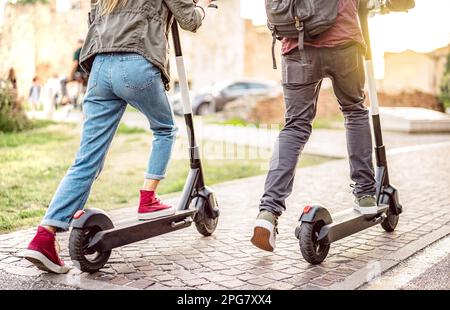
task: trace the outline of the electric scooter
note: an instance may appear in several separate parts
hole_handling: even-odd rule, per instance
[[[375,171],[376,185],[376,195],[378,206],[378,214],[370,216],[364,215],[352,208],[332,215],[326,208],[319,204],[305,206],[299,220],[298,225],[295,230],[295,235],[299,240],[300,250],[305,260],[312,264],[319,264],[324,261],[328,254],[331,243],[376,225],[380,224],[385,231],[390,232],[394,231],[399,221],[399,216],[402,212],[402,207],[399,201],[397,189],[390,183],[387,163],[386,150],[383,141],[379,111],[379,107],[371,48],[368,24],[369,12],[373,7],[363,11],[359,19],[367,47],[367,52],[365,56],[365,69],[367,79],[373,130],[375,142],[376,167]],[[376,7],[382,9],[386,14],[386,8]]]
[[[69,241],[69,252],[74,265],[82,271],[92,273],[104,267],[110,256],[112,249],[167,233],[190,227],[193,222],[199,233],[205,236],[210,236],[215,230],[218,224],[219,214],[218,204],[213,190],[205,185],[202,163],[200,157],[199,147],[196,141],[194,128],[193,117],[186,72],[183,58],[178,25],[175,20],[171,28],[181,91],[185,119],[189,143],[190,171],[175,214],[170,216],[144,221],[132,219],[116,227],[110,218],[104,211],[97,209],[88,209],[79,211],[75,214],[71,223],[72,228]],[[210,7],[217,8],[216,4]]]

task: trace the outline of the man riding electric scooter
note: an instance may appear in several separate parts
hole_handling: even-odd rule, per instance
[[[274,251],[277,231],[278,218],[285,209],[285,200],[292,192],[294,177],[299,157],[310,136],[317,107],[318,96],[323,79],[327,77],[332,80],[333,88],[345,120],[351,179],[354,181],[353,192],[355,196],[354,209],[368,217],[377,215],[379,211],[376,194],[376,183],[372,159],[372,141],[368,109],[364,106],[365,98],[364,88],[365,84],[364,62],[363,58],[366,47],[358,17],[361,9],[367,10],[367,0],[342,0],[322,1],[318,0],[313,4],[324,12],[314,12],[320,18],[327,15],[331,17],[322,21],[328,29],[312,39],[303,34],[298,38],[283,38],[282,43],[282,78],[286,108],[286,123],[278,138],[265,185],[265,190],[260,203],[260,212],[257,217],[251,242],[257,247],[267,251]],[[277,13],[283,14],[283,10],[267,0],[266,7],[269,16],[270,10],[280,9]],[[295,26],[298,31],[304,31],[302,22],[298,19]],[[396,6],[396,2],[405,0],[387,0],[386,6]],[[334,20],[332,25],[326,25],[330,20]],[[276,34],[276,26],[271,30]],[[275,16],[274,21],[281,15]],[[287,0],[284,5],[289,5]]]

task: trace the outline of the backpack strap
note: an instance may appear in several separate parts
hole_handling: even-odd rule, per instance
[[[272,55],[273,69],[275,70],[277,69],[277,65],[275,53],[276,38],[276,35],[274,34],[273,33],[272,49]]]
[[[295,15],[295,22],[296,20],[295,26],[299,33],[298,40],[298,47],[300,51],[302,51],[304,50],[305,34],[304,28],[304,24],[297,15],[296,17]]]

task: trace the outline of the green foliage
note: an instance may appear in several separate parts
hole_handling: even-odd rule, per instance
[[[13,2],[15,1],[8,1],[11,2],[14,4],[29,4],[42,3],[47,4],[48,2],[48,0],[16,0],[18,1]]]
[[[5,132],[15,132],[30,128],[31,124],[24,113],[21,109],[17,101],[17,96],[14,90],[7,86],[0,88],[0,133]]]
[[[440,88],[441,91],[440,96],[440,100],[444,105],[446,108],[450,108],[450,53],[447,58],[446,70],[443,77]]]

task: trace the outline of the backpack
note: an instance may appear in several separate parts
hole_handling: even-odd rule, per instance
[[[338,14],[338,4],[340,0],[265,0],[266,11],[268,20],[267,25],[273,36],[272,51],[273,66],[276,70],[275,49],[276,40],[280,40],[284,38],[298,38],[299,49],[304,50],[304,41],[314,39],[334,25]]]

